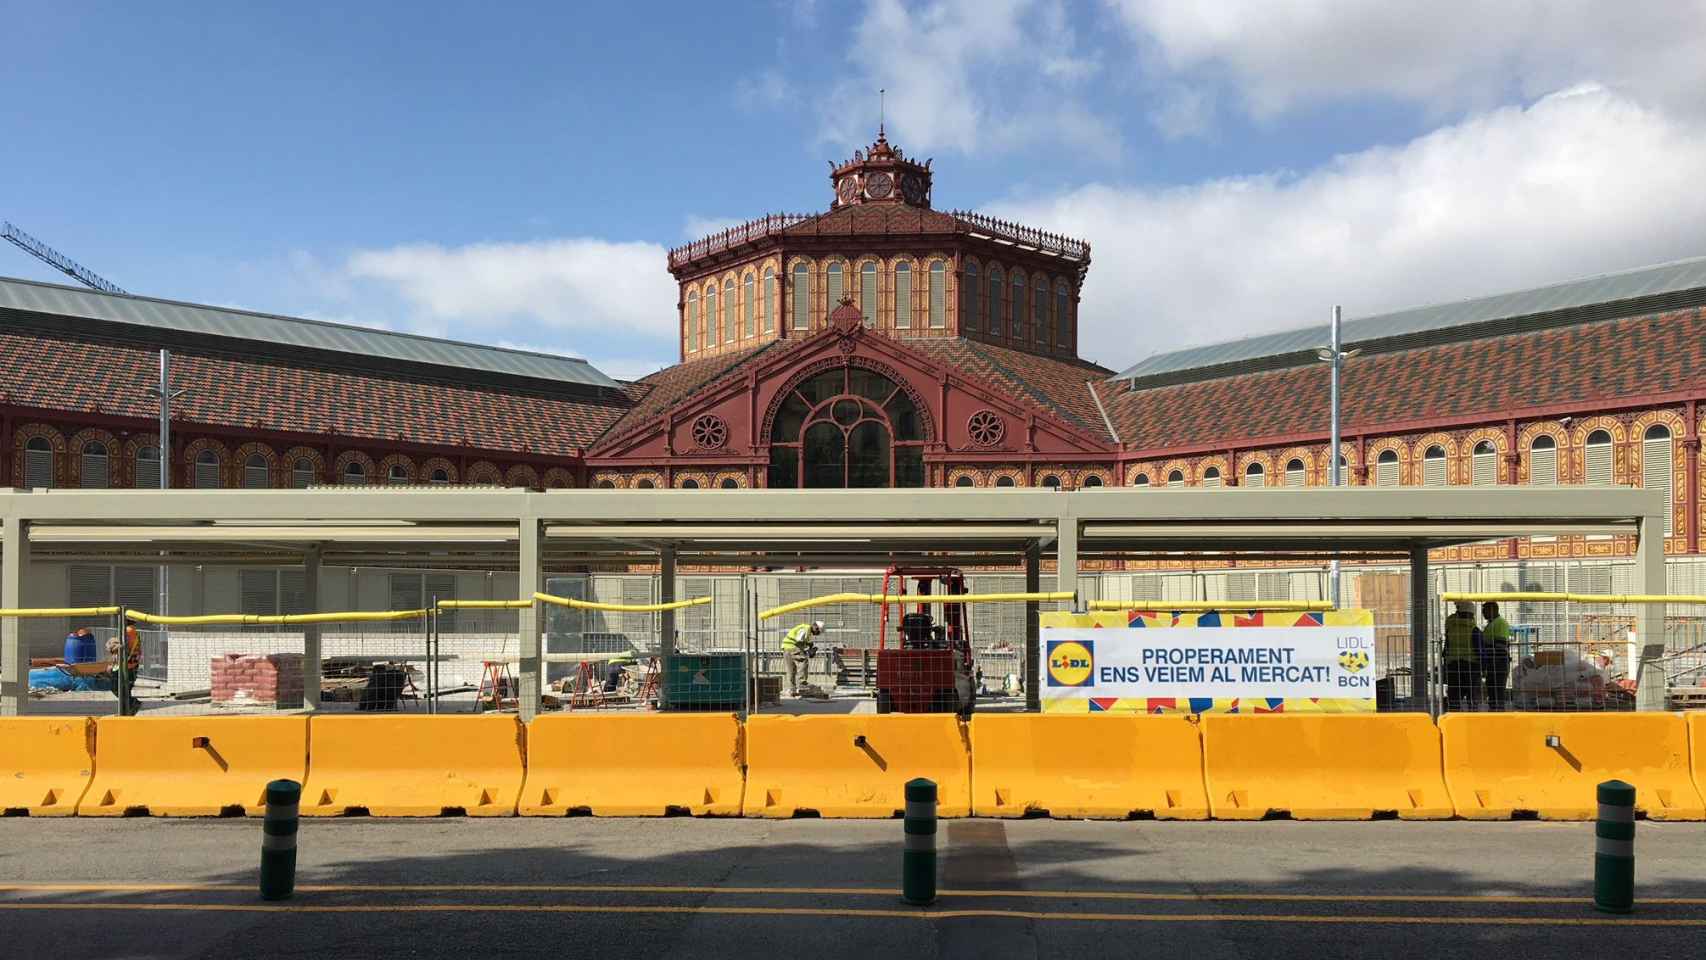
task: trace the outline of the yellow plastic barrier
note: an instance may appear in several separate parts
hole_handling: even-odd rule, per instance
[[[742,813],[750,817],[786,818],[809,812],[828,818],[888,818],[904,810],[904,783],[918,777],[928,777],[938,785],[938,816],[963,817],[970,814],[970,753],[966,730],[953,715],[751,716],[746,723],[747,781]]]
[[[1445,776],[1458,815],[1470,819],[1502,819],[1531,814],[1547,820],[1588,820],[1597,816],[1596,784],[1609,779],[1622,779],[1636,786],[1636,810],[1655,820],[1706,820],[1706,807],[1690,773],[1687,725],[1682,715],[1656,712],[1608,714],[1566,713],[1458,714],[1443,716],[1439,725],[1443,736]]]
[[[1206,787],[1213,818],[1229,820],[1260,819],[1283,812],[1299,820],[1362,819],[1394,815],[1403,819],[1450,819],[1454,811],[1442,776],[1440,732],[1426,714],[1347,715],[1206,715],[1202,716]]]
[[[1042,813],[1058,818],[1117,819],[1150,816],[1160,819],[1206,819],[1209,813],[1202,772],[1202,749],[1198,725],[1188,716],[1084,715],[988,715],[976,715],[971,722],[973,815],[981,817],[1018,817]]]
[[[598,816],[661,816],[673,813],[740,816],[744,782],[741,725],[733,714],[591,715],[537,717],[527,727],[527,772],[518,811],[522,816],[560,816],[581,811]]]
[[[524,775],[525,729],[514,716],[452,717],[422,716],[315,716],[309,726],[311,764],[302,794],[302,816],[339,816],[362,811],[374,816],[417,817],[460,812],[470,816],[513,816]]]
[[[86,717],[62,718],[0,718],[0,815],[22,811],[30,816],[72,816],[88,786],[94,769],[94,721]]]
[[[1288,612],[1330,611],[1338,609],[1329,601],[1210,601],[1148,600],[1099,600],[1088,603],[1089,610],[1103,611],[1139,610],[1144,611],[1235,611],[1252,610]]]
[[[48,618],[109,616],[116,615],[119,611],[118,606],[108,607],[63,608],[0,608],[0,618]]]
[[[308,719],[300,716],[285,717],[104,717],[96,720],[96,771],[77,809],[78,816],[119,816],[138,813],[157,816],[259,815],[264,812],[266,782],[282,778],[302,780],[307,766]]]
[[[955,604],[1005,602],[1068,602],[1076,597],[1075,591],[1059,592],[960,594],[896,594],[892,595],[847,593],[830,594],[789,603],[762,611],[758,616],[760,621],[800,610],[819,606],[849,604],[895,604],[950,603]]]
[[[708,596],[667,602],[643,604],[619,604],[580,600],[536,592],[533,598],[540,602],[576,609],[613,612],[659,612],[709,604],[713,602],[713,598]]]
[[[217,614],[195,615],[161,615],[132,610],[125,610],[126,618],[135,622],[163,625],[286,625],[320,623],[379,622],[423,618],[429,611],[421,610],[371,611],[354,611],[280,615]]]
[[[1706,604],[1706,595],[1632,594],[1592,594],[1557,592],[1512,591],[1500,593],[1447,592],[1440,595],[1441,602],[1465,601],[1470,602],[1566,602],[1598,604]]]

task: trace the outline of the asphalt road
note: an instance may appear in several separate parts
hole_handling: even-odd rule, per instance
[[[36,958],[308,958],[431,957],[862,958],[1152,957],[1203,958],[1461,957],[1479,960],[1569,956],[1700,957],[1706,940],[1706,825],[1641,823],[1638,833],[1638,910],[1625,919],[1591,909],[1592,825],[1552,823],[1219,823],[1000,821],[943,822],[940,900],[928,909],[898,901],[901,829],[897,821],[594,820],[480,819],[302,821],[298,894],[285,904],[266,904],[255,893],[261,826],[254,820],[50,820],[0,819],[0,955]]]

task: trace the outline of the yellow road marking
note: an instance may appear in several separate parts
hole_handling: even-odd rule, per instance
[[[1095,890],[969,890],[939,889],[939,897],[1018,899],[1088,900],[1150,902],[1423,903],[1456,904],[1590,904],[1589,897],[1498,895],[1219,893],[1179,893]],[[576,884],[307,884],[294,887],[299,892],[330,893],[381,893],[490,892],[767,895],[786,896],[900,896],[897,888],[857,887],[749,887],[688,885]],[[136,893],[255,890],[254,884],[174,883],[0,883],[0,892],[39,892]],[[1642,897],[1640,903],[1656,905],[1706,905],[1706,898],[1680,897]]]
[[[1143,914],[999,910],[933,910],[753,907],[673,905],[646,906],[559,904],[504,904],[374,905],[133,903],[87,902],[28,903],[2,902],[0,910],[28,911],[37,910],[169,911],[261,913],[531,913],[554,914],[679,914],[770,917],[848,918],[935,920],[985,918],[1121,923],[1189,923],[1210,922],[1316,924],[1578,926],[1706,927],[1706,918],[1526,917],[1364,916],[1317,916],[1293,914]]]

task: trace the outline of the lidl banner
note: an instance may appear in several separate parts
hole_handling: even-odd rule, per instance
[[[1184,713],[1371,712],[1375,710],[1374,627],[1371,611],[1199,613],[1135,610],[1084,614],[1048,613],[1041,615],[1042,704],[1044,712],[1071,713],[1102,712]]]

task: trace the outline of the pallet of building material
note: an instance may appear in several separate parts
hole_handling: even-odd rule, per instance
[[[1685,687],[1681,686],[1673,686],[1668,689],[1669,704],[1668,709],[1675,711],[1700,710],[1706,710],[1706,687],[1698,686]]]

